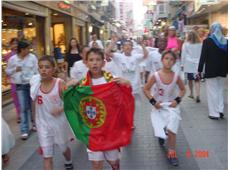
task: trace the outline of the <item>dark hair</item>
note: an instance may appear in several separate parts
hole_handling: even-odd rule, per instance
[[[86,60],[87,60],[89,55],[92,53],[96,54],[100,56],[101,56],[102,60],[104,60],[104,54],[102,50],[98,48],[91,48],[86,54]]]
[[[20,53],[22,49],[24,49],[30,46],[31,45],[29,41],[25,40],[20,40],[22,41],[18,41],[18,44],[17,53]]]
[[[172,55],[175,60],[177,59],[177,57],[175,53],[173,51],[169,50],[165,50],[165,52],[164,50],[162,54],[161,61],[165,56],[165,55],[169,54]]]
[[[71,42],[73,40],[75,40],[77,43],[77,47],[79,54],[80,52],[80,46],[78,40],[76,38],[72,37],[69,42],[68,53],[69,55],[72,49]]]
[[[10,45],[13,44],[13,43],[15,40],[18,44],[19,39],[18,41],[18,38],[12,38],[9,43]]]
[[[126,45],[124,44],[126,43],[130,43],[133,47],[133,43],[132,40],[128,39],[127,39],[122,42],[122,46]]]
[[[47,55],[46,55],[42,57],[38,60],[38,63],[42,61],[46,61],[50,62],[50,63],[53,67],[57,66],[54,64],[56,63],[54,57]]]

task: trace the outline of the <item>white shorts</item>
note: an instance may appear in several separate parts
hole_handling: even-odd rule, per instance
[[[42,156],[45,158],[53,157],[54,153],[54,145],[49,145],[51,146],[41,146],[42,150]],[[64,143],[66,144],[58,144],[58,146],[60,149],[62,153],[66,151],[68,146],[68,143]]]
[[[101,161],[106,160],[111,161],[115,161],[119,159],[120,159],[120,153],[119,149],[112,150],[108,151],[92,151],[88,149],[87,148],[88,156],[90,161]]]

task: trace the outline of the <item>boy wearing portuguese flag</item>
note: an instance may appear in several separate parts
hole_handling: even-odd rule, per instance
[[[133,123],[134,101],[132,94],[132,90],[130,86],[130,82],[121,78],[115,78],[108,72],[103,71],[102,69],[105,64],[104,58],[104,54],[100,49],[92,48],[87,52],[86,59],[86,64],[89,70],[85,78],[84,78],[75,86],[68,89],[64,92],[64,109],[70,125],[76,137],[86,145],[89,159],[92,163],[92,169],[97,170],[102,170],[104,159],[109,163],[113,170],[119,170],[120,147],[128,145],[131,141],[131,136]]]

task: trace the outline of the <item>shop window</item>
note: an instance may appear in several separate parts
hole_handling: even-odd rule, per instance
[[[53,33],[54,43],[55,47],[59,47],[61,48],[61,52],[64,53],[65,53],[66,48],[65,41],[65,35],[64,28],[64,24],[54,24],[53,27]]]

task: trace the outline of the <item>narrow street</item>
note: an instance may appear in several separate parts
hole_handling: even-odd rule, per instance
[[[177,137],[177,149],[180,165],[176,167],[169,165],[165,156],[166,152],[166,147],[160,147],[157,139],[153,135],[153,131],[150,120],[150,114],[151,106],[146,99],[142,95],[141,107],[138,114],[135,115],[136,128],[133,133],[132,144],[127,147],[122,149],[121,165],[121,169],[126,170],[165,170],[169,169],[188,170],[211,169],[213,170],[228,169],[227,160],[228,147],[227,146],[228,137],[227,130],[228,119],[227,110],[227,85],[225,91],[225,119],[216,121],[208,118],[208,111],[205,90],[205,83],[202,83],[201,94],[201,103],[196,103],[191,99],[187,97],[188,91],[181,105],[182,111],[182,119],[180,128]],[[42,158],[36,151],[39,145],[38,145],[36,133],[33,133],[27,141],[20,140],[19,132],[15,117],[15,111],[12,104],[3,108],[3,116],[10,126],[16,137],[16,144],[10,153],[11,160],[9,165],[2,170],[41,170],[43,167]],[[84,170],[92,168],[88,160],[85,146],[78,141],[73,141],[71,145],[73,155],[74,169]],[[64,160],[58,148],[55,148],[54,165],[54,170],[64,170]],[[208,153],[208,155],[200,155],[202,151]],[[105,165],[105,169],[110,169],[107,163]]]

